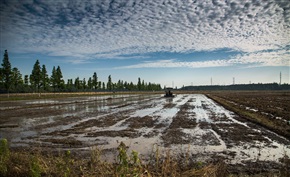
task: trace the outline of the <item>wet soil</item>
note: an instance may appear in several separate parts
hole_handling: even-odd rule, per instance
[[[164,98],[160,95],[131,95],[95,97],[73,98],[58,100],[51,100],[47,103],[43,102],[34,105],[16,102],[17,108],[12,108],[13,103],[9,102],[10,107],[1,105],[0,136],[8,139],[11,146],[17,148],[37,145],[52,150],[56,147],[61,148],[72,148],[76,151],[84,151],[95,146],[102,146],[105,152],[111,153],[112,149],[116,149],[120,142],[124,142],[131,149],[136,150],[145,156],[152,153],[152,147],[157,145],[161,152],[172,151],[178,156],[186,152],[192,157],[191,161],[213,161],[222,159],[231,166],[246,169],[254,163],[262,168],[272,163],[274,167],[285,154],[290,156],[290,141],[259,125],[249,122],[245,119],[224,108],[205,96],[197,94],[189,94],[185,95],[178,95],[173,98]]]

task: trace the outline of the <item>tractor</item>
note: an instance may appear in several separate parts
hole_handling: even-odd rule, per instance
[[[174,97],[173,92],[172,94],[172,89],[174,88],[167,88],[165,89],[165,93],[164,97]]]

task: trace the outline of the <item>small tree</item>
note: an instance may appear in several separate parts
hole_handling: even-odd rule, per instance
[[[80,82],[79,77],[77,77],[74,82],[74,85],[77,90],[81,89],[80,88]]]
[[[102,82],[100,80],[98,83],[98,88],[100,88],[101,90],[102,86]]]
[[[39,91],[41,79],[42,78],[41,75],[41,69],[40,64],[38,59],[34,65],[32,72],[32,74],[30,76],[30,83],[35,87],[32,87],[36,90],[34,91]]]
[[[111,75],[108,76],[107,89],[111,91],[113,86],[111,78]]]
[[[94,72],[92,80],[92,85],[94,90],[95,89],[96,90],[98,86],[98,78],[96,72]]]
[[[42,87],[44,90],[48,90],[49,80],[49,79],[45,65],[42,65],[41,76],[41,83]]]
[[[73,80],[72,79],[68,79],[67,81],[66,88],[68,91],[73,91]]]
[[[10,63],[7,50],[5,50],[2,65],[3,68],[1,70],[1,77],[4,83],[4,86],[7,92],[8,92],[8,97],[9,95],[9,91],[11,84],[12,71],[11,70],[11,63]]]
[[[58,89],[63,89],[64,88],[64,84],[62,72],[60,68],[60,66],[58,66],[56,70],[56,84]]]
[[[85,91],[86,89],[86,80],[87,79],[83,78],[82,85],[83,90]]]
[[[106,89],[105,84],[105,82],[102,82],[102,89],[105,90]]]
[[[142,87],[141,80],[139,76],[138,81],[137,87],[139,91],[143,88],[140,87]]]
[[[14,88],[15,91],[18,91],[20,86],[23,85],[23,81],[22,76],[19,70],[17,69],[19,68],[14,67],[12,70],[12,79],[11,77],[12,84]]]
[[[88,89],[91,90],[92,88],[92,81],[91,77],[89,77],[87,85],[88,85]]]
[[[55,67],[55,65],[52,70],[52,74],[50,79],[51,85],[52,86],[54,91],[56,91],[57,83],[57,75]]]

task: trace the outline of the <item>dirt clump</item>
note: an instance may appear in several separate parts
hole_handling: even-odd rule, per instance
[[[156,120],[152,119],[154,118],[150,116],[147,116],[143,117],[132,117],[128,119],[123,123],[126,124],[131,128],[138,129],[139,129],[143,127],[147,127],[150,128],[154,127],[154,126],[156,122]]]
[[[111,130],[103,131],[93,132],[87,133],[86,137],[97,137],[101,136],[114,137],[123,137],[136,138],[140,136],[140,133],[134,129],[128,128],[128,129],[116,131]]]

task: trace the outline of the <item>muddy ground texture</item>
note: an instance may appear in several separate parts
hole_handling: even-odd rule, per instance
[[[250,122],[227,110],[204,95],[200,94],[179,94],[172,98],[164,98],[160,95],[120,95],[67,98],[31,101],[10,101],[1,102],[0,136],[9,140],[11,147],[15,148],[30,147],[39,147],[54,151],[69,149],[81,154],[85,151],[97,146],[103,149],[105,159],[110,159],[116,157],[116,149],[122,141],[131,149],[139,152],[145,161],[157,146],[162,154],[171,151],[174,156],[181,158],[187,156],[192,161],[210,162],[223,160],[227,163],[231,172],[243,171],[251,173],[275,170],[280,169],[281,161],[285,155],[290,156],[290,141],[284,137],[277,134],[259,125]],[[271,101],[277,107],[272,109],[273,105],[266,107],[260,103],[269,99],[259,99],[253,100],[253,96],[238,98],[232,96],[229,100],[234,101],[241,99],[246,99],[248,109],[257,110],[279,117],[276,121],[289,120],[289,104],[280,103],[289,101],[289,96],[279,97],[278,101],[274,101],[275,96],[271,97]],[[275,110],[279,107],[279,111]]]

